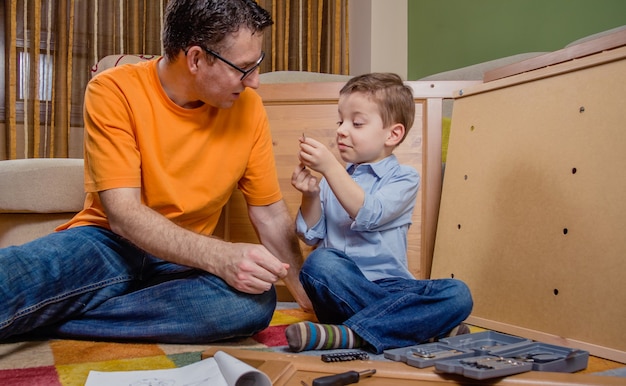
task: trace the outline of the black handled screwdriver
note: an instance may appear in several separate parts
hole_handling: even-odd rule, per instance
[[[313,386],[342,386],[351,384],[356,383],[363,377],[369,377],[376,373],[376,369],[368,369],[360,372],[354,371],[350,371],[334,375],[326,376],[314,379],[312,383]]]

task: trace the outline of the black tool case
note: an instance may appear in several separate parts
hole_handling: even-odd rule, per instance
[[[585,369],[588,362],[589,353],[582,350],[543,343],[511,335],[490,331],[479,332],[441,339],[437,342],[429,343],[384,351],[384,357],[391,360],[404,362],[412,366],[419,368],[434,366],[437,371],[458,374],[471,378],[480,380],[506,376],[529,371],[574,372]]]

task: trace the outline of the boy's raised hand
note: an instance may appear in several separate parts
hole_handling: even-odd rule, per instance
[[[300,140],[300,150],[298,157],[300,161],[293,172],[291,182],[292,186],[302,193],[302,200],[300,208],[303,219],[309,228],[319,221],[321,214],[320,193],[319,182],[318,178],[311,173],[314,164],[308,160],[316,160],[319,156],[310,155],[310,149],[327,149],[320,143],[312,139],[308,138],[303,134]],[[311,166],[310,170],[307,166]]]
[[[300,142],[300,146],[299,159],[301,164],[317,172],[324,174],[328,169],[338,162],[333,153],[322,143],[316,140],[303,135],[299,140]]]
[[[319,190],[318,179],[309,171],[304,164],[300,163],[295,169],[292,175],[291,182],[292,186],[302,193],[304,195],[315,195],[319,194]]]

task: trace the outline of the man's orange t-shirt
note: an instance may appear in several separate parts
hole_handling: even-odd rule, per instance
[[[268,205],[279,201],[282,197],[277,177],[270,130],[265,110],[259,95],[249,88],[245,90],[231,108],[221,109],[206,105],[192,109],[185,109],[172,102],[161,87],[156,68],[158,59],[143,63],[118,67],[100,74],[89,82],[85,96],[85,187],[87,194],[83,210],[67,223],[57,228],[59,230],[77,226],[92,225],[110,228],[97,192],[114,188],[131,187],[141,188],[141,202],[184,228],[207,235],[212,233],[218,221],[221,211],[235,188],[239,188],[249,205]]]

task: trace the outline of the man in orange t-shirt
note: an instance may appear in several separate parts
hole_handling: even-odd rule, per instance
[[[251,335],[268,326],[275,307],[276,296],[273,284],[281,278],[304,309],[312,307],[297,277],[303,260],[290,217],[278,185],[268,120],[260,97],[254,91],[259,85],[258,68],[265,54],[261,51],[263,31],[273,23],[268,13],[251,0],[169,0],[166,12],[163,37],[164,57],[140,64],[120,66],[97,75],[88,85],[85,96],[85,188],[87,192],[84,209],[54,233],[24,245],[0,250],[0,304],[0,338],[29,333],[53,337],[152,341],[177,343],[206,342]],[[246,199],[250,219],[258,233],[261,244],[231,243],[211,237],[223,208],[234,189],[239,188]]]

